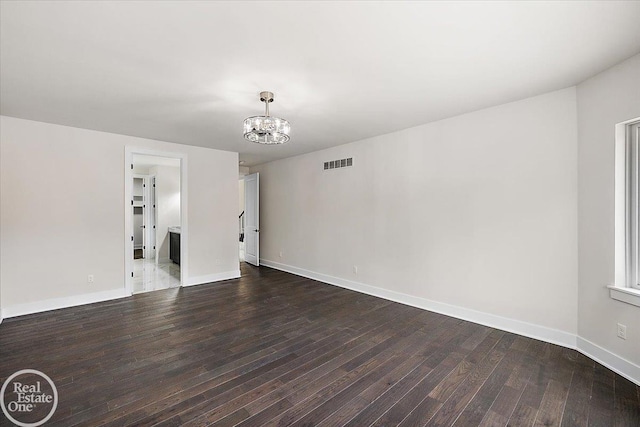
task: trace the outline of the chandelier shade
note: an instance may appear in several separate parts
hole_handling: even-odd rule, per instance
[[[275,117],[269,116],[269,103],[273,102],[273,93],[264,91],[260,93],[260,100],[266,104],[265,116],[257,116],[249,117],[244,120],[244,138],[251,142],[269,145],[282,144],[289,141],[290,125],[287,120]]]

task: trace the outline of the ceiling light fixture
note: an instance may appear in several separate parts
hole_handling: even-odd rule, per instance
[[[264,91],[260,93],[260,100],[266,104],[266,112],[264,116],[256,116],[250,117],[244,120],[244,138],[252,142],[269,145],[276,144],[282,144],[289,141],[290,126],[289,121],[279,118],[269,116],[269,103],[273,102],[274,96],[273,92]]]

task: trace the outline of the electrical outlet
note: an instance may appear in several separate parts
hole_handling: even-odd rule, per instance
[[[87,279],[89,284],[95,283],[94,282],[94,275],[90,274],[89,276],[88,274],[88,279]]]
[[[279,253],[279,257],[282,258],[283,257],[283,253],[282,249]]]
[[[353,272],[356,276],[358,273],[358,267],[357,265],[353,265]]]
[[[625,339],[626,341],[626,325],[625,325],[618,323],[617,326],[617,336],[622,339]]]

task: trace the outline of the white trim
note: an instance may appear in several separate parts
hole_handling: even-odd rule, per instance
[[[133,172],[130,166],[132,163],[132,150],[128,147],[125,146],[124,165],[124,173],[125,177],[124,182],[124,260],[125,271],[124,290],[128,295],[133,295],[133,287],[131,275],[133,271],[133,265],[131,260],[133,260],[133,247],[131,244],[131,237],[133,222],[130,212],[131,207],[130,202],[132,199],[132,186]]]
[[[633,288],[613,286],[614,285],[610,285],[606,287],[610,289],[610,297],[616,300],[640,307],[640,290]]]
[[[636,206],[634,181],[630,175],[634,174],[635,165],[632,161],[631,144],[629,134],[630,126],[637,127],[640,122],[640,117],[615,124],[615,141],[614,145],[615,153],[614,178],[614,286],[619,290],[634,287],[638,275],[635,270],[636,262],[630,259],[637,257],[638,243],[635,239],[637,225],[636,220]],[[621,292],[610,292],[610,296],[615,299],[614,295],[623,297]],[[628,302],[625,298],[620,301]],[[630,240],[630,236],[635,236]]]
[[[615,243],[614,248],[614,263],[615,267],[614,284],[619,287],[626,287],[627,283],[627,182],[626,157],[627,153],[626,140],[626,123],[618,123],[615,128],[615,157],[614,180],[614,198],[615,202],[614,209],[615,213],[614,220],[614,236]]]
[[[640,386],[640,366],[633,363],[585,339],[570,333],[517,320],[494,315],[487,313],[417,297],[368,285],[315,272],[269,260],[261,259],[261,264],[265,266],[322,282],[404,304],[510,332],[577,350],[599,363]],[[623,290],[633,292],[633,290],[625,289]]]
[[[578,346],[577,350],[592,359],[638,385],[640,385],[640,367],[632,362],[625,359],[589,341],[583,338],[578,336],[577,341]]]
[[[240,270],[233,270],[229,271],[190,278],[188,278],[186,283],[181,286],[185,287],[189,286],[193,286],[226,280],[239,278],[241,275]]]
[[[614,237],[615,243],[614,248],[614,263],[615,267],[614,276],[614,284],[619,287],[626,287],[627,273],[627,210],[626,206],[627,198],[626,146],[626,123],[620,123],[615,126],[615,157],[614,180],[614,213]]]
[[[148,200],[151,206],[149,210],[148,223],[151,227],[152,223],[154,228],[150,228],[148,236],[150,240],[153,235],[153,245],[153,258],[154,262],[157,266],[158,262],[158,252],[155,248],[157,245],[157,210],[154,206],[156,203],[156,196],[155,189],[151,189],[155,184],[156,173],[148,174],[148,184],[147,193],[144,200]],[[152,190],[154,196],[152,201],[151,196]],[[147,251],[147,253],[145,253],[145,257],[149,256]]]
[[[574,349],[576,348],[576,335],[555,329],[518,320],[495,315],[462,307],[439,302],[398,292],[388,290],[357,282],[331,276],[268,260],[260,259],[261,264],[276,269],[370,295],[415,307],[439,313],[491,327]]]
[[[244,176],[244,210],[245,214],[244,221],[244,236],[245,250],[244,254],[245,262],[255,266],[260,266],[260,235],[259,231],[260,227],[260,208],[260,174],[258,172]],[[255,203],[247,203],[254,195],[249,191],[252,187],[252,181],[255,181]],[[251,212],[250,206],[253,206],[255,212]],[[255,234],[255,248],[253,246],[253,240]],[[249,248],[252,253],[255,249],[255,257],[253,253],[249,254]]]
[[[186,282],[188,277],[188,268],[189,258],[188,253],[189,243],[188,239],[189,235],[188,218],[188,159],[186,154],[183,154],[180,158],[180,180],[181,214],[181,225],[180,248],[180,261],[181,283],[182,284]]]
[[[71,307],[129,297],[129,295],[124,288],[112,290],[52,299],[22,304],[6,307],[0,311],[2,318],[8,318]],[[192,286],[225,280],[239,278],[241,275],[240,270],[229,271],[191,278],[188,279],[187,284],[182,286]]]
[[[564,332],[516,320],[412,296],[326,275],[279,263],[262,259],[262,265],[337,286],[438,313],[530,337],[577,350],[592,359],[640,386],[640,366],[633,363],[581,337]],[[36,313],[129,297],[123,288],[112,290],[15,305],[0,310],[0,324],[3,319]],[[236,278],[240,277],[240,270],[231,271],[190,278],[185,286],[192,286]]]
[[[180,193],[181,215],[181,237],[180,272],[181,276],[180,283],[184,285],[188,276],[188,189],[188,163],[187,154],[182,152],[163,151],[153,150],[146,148],[141,148],[130,146],[125,146],[124,166],[125,172],[124,207],[125,211],[124,215],[125,221],[124,233],[125,279],[124,289],[127,295],[133,295],[133,284],[131,273],[133,270],[133,259],[132,246],[130,243],[130,238],[132,230],[132,219],[129,213],[132,187],[130,184],[132,182],[133,172],[130,166],[133,160],[133,154],[137,154],[178,159],[180,160]]]
[[[51,299],[21,304],[5,307],[2,314],[7,318],[48,311],[105,301],[127,297],[128,296],[123,288],[92,293]]]

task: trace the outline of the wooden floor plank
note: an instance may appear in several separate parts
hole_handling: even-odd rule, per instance
[[[456,420],[454,425],[459,426],[480,425],[483,419],[496,400],[499,394],[503,389],[515,367],[519,365],[524,356],[522,352],[514,350],[510,346],[506,354],[471,400],[463,411]],[[518,337],[514,337],[514,340]]]
[[[555,380],[550,380],[545,391],[536,416],[534,426],[561,426],[563,415],[569,389],[568,384],[559,382]]]
[[[615,373],[596,363],[594,369],[594,378],[591,392],[591,396],[589,408],[588,425],[596,427],[607,426],[611,426],[615,417],[615,396],[614,392],[615,384]]]
[[[411,413],[416,419],[421,417],[417,414],[421,411],[416,410],[423,400],[436,401],[428,396],[429,392],[443,380],[461,361],[463,356],[459,353],[442,349],[437,356],[442,356],[440,363],[431,370],[422,378],[416,377],[417,383],[404,394],[400,393],[398,400],[391,407],[375,420],[374,425],[378,426],[399,425]],[[358,426],[360,422],[360,418],[364,420],[371,413],[376,416],[379,408],[368,408],[350,423],[351,426]],[[412,421],[408,419],[406,424],[410,425]],[[413,386],[412,381],[406,386]]]
[[[59,405],[48,426],[144,426],[247,426],[290,425],[339,426],[493,425],[636,426],[640,424],[640,388],[577,352],[557,346],[325,284],[272,269],[241,264],[242,278],[213,284],[140,294],[132,297],[5,320],[0,326],[0,382],[22,368],[38,369],[49,375],[58,387]]]
[[[594,375],[593,362],[590,366],[584,366],[574,371],[570,386],[562,420],[562,427],[579,427],[588,425],[589,406]]]
[[[445,402],[441,401],[443,405],[434,415],[432,419],[426,419],[430,425],[452,426],[461,415],[469,403],[488,378],[505,355],[506,347],[512,343],[515,338],[512,334],[506,334],[501,339],[485,358],[480,361],[476,367],[455,391],[455,396],[450,396]]]
[[[640,405],[638,387],[626,379],[615,373],[614,382],[614,420],[615,426],[623,427],[640,426]]]
[[[488,426],[500,424],[503,421],[507,422],[514,412],[533,373],[531,367],[536,359],[535,354],[532,350],[538,347],[538,343],[534,340],[518,337],[511,347],[512,351],[519,351],[522,355],[521,361],[513,367],[504,385],[489,409],[484,419],[480,422],[479,426]]]

